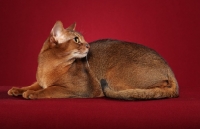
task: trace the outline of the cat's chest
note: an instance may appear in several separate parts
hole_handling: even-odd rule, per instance
[[[40,66],[39,68],[38,66],[37,75],[37,80],[40,86],[44,88],[48,88],[47,87],[55,85],[55,83],[59,81],[66,72],[64,71],[66,71],[64,67],[63,69],[61,65],[60,67],[54,66]]]

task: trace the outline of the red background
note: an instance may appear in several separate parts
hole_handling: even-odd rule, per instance
[[[0,0],[0,14],[1,18],[0,23],[1,44],[0,51],[1,69],[0,76],[1,78],[0,85],[13,86],[17,86],[28,85],[35,81],[35,76],[37,65],[37,56],[52,27],[57,20],[61,20],[66,28],[75,21],[77,24],[77,30],[83,34],[88,42],[99,39],[106,38],[110,38],[123,40],[140,43],[150,47],[159,52],[168,62],[174,71],[179,83],[181,89],[194,88],[198,86],[199,76],[200,72],[199,67],[200,63],[199,58],[199,46],[200,40],[199,36],[200,30],[200,4],[199,0],[125,0],[121,1],[111,0],[61,0],[15,0],[17,1]]]
[[[127,128],[133,128],[174,129],[185,128],[196,129],[200,127],[200,94],[199,79],[200,71],[199,67],[200,63],[199,59],[200,27],[200,0],[100,0],[19,0],[0,0],[0,35],[1,39],[0,54],[0,58],[1,62],[0,67],[0,126],[2,129],[15,128],[25,129],[48,128],[75,128],[100,129],[111,128],[116,129]],[[20,97],[7,96],[7,90],[13,86],[21,86],[28,85],[35,81],[35,76],[37,65],[37,56],[43,43],[49,34],[54,24],[57,20],[61,20],[66,28],[75,21],[77,24],[77,30],[83,34],[88,42],[99,39],[106,38],[111,38],[135,42],[143,44],[152,48],[159,52],[168,62],[174,71],[179,83],[180,89],[180,97],[176,99],[169,99],[145,101],[121,101],[104,98],[94,99],[59,99],[28,101]]]

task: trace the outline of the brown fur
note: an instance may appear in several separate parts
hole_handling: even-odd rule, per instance
[[[38,58],[37,81],[30,86],[20,88],[14,87],[8,91],[8,94],[16,96],[21,95],[27,99],[56,98],[85,98],[100,97],[104,96],[112,98],[129,100],[142,99],[154,99],[165,98],[178,97],[178,85],[174,75],[171,69],[163,58],[153,50],[144,46],[139,44],[107,39],[95,41],[89,44],[86,42],[81,34],[75,31],[75,24],[73,24],[65,30],[62,24],[59,20],[53,27],[50,35],[45,42],[42,48]]]

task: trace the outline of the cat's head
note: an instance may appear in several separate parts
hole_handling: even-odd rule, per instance
[[[84,39],[84,38],[79,32],[75,31],[76,24],[75,23],[71,25],[67,28],[65,29],[61,21],[57,21],[53,27],[52,29],[49,37],[43,46],[41,53],[47,52],[52,53],[56,55],[66,56],[66,57],[71,59],[74,58],[82,58],[86,56],[89,50],[89,45]]]

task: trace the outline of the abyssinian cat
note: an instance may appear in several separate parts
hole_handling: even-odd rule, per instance
[[[52,29],[39,54],[38,61],[37,76],[36,74],[37,81],[33,84],[29,86],[20,88],[14,87],[8,91],[8,94],[16,96],[21,95],[27,99],[57,98],[89,98],[106,96],[106,97],[126,100],[149,99],[169,98],[178,97],[179,93],[178,83],[171,69],[163,58],[155,51],[149,48],[139,44],[115,40],[106,39],[95,41],[89,44],[85,41],[83,36],[75,30],[75,24],[73,24],[66,29],[64,29],[61,21],[57,21]]]

